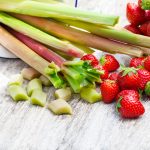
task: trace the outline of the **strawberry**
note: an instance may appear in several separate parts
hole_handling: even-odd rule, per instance
[[[145,70],[146,68],[149,72],[150,70],[150,56],[149,56],[145,59],[144,64]]]
[[[148,96],[150,96],[150,81],[148,82],[147,83],[145,87],[145,94]]]
[[[117,81],[117,80],[119,73],[118,72],[114,72],[110,74],[108,79]]]
[[[138,34],[142,34],[138,27],[131,24],[130,25],[126,25],[124,28],[133,33]]]
[[[101,65],[98,65],[94,67],[94,68],[104,72],[103,75],[100,75],[100,78],[103,80],[108,78],[109,73],[107,69]]]
[[[98,65],[99,63],[99,62],[95,56],[91,54],[86,54],[88,55],[85,55],[80,59],[86,61],[90,61],[90,63],[93,67]]]
[[[139,28],[142,33],[146,36],[150,36],[150,21],[148,21],[142,24],[141,25]]]
[[[107,80],[103,81],[100,87],[101,92],[102,96],[102,99],[104,103],[110,103],[114,101],[116,97],[119,92],[119,87],[116,81],[110,80]]]
[[[136,118],[144,114],[145,110],[144,106],[142,104],[139,99],[139,93],[137,91],[131,90],[124,90],[120,92],[117,97],[117,105],[116,107],[118,111],[124,119],[125,118]]]
[[[149,80],[150,82],[150,72],[145,69],[141,69],[137,70],[139,77],[139,89],[144,90],[146,85]]]
[[[136,69],[133,67],[129,68],[131,67],[122,67],[122,71],[119,73],[118,78],[117,80],[119,85],[122,90],[128,89],[133,90],[138,90],[139,88],[139,77]]]
[[[136,26],[143,23],[145,20],[145,11],[140,8],[137,4],[133,3],[128,3],[127,6],[126,15],[128,20],[131,24]]]
[[[130,61],[130,67],[135,67],[136,68],[143,67],[143,63],[145,58],[143,57],[139,57],[141,58],[132,58]]]
[[[114,56],[107,54],[103,56],[102,56],[100,60],[101,65],[105,67],[109,72],[114,71],[116,71],[119,67],[120,66],[119,63]]]
[[[145,13],[145,19],[148,21],[150,21],[150,10],[146,10]]]

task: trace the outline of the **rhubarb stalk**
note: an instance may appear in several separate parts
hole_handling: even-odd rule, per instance
[[[96,24],[101,24],[114,26],[118,21],[119,17],[117,16],[111,16],[101,15],[95,12],[84,11],[78,8],[76,8],[66,5],[62,3],[56,3],[58,4],[51,2],[47,3],[40,1],[40,2],[29,0],[14,0],[8,1],[4,0],[0,0],[0,10],[3,11],[16,13],[29,15],[41,17],[59,18],[64,19],[79,20]]]
[[[81,57],[83,56],[84,52],[78,48],[74,46],[67,41],[62,41],[42,31],[26,23],[11,16],[5,13],[1,12],[0,13],[0,22],[12,28],[17,31],[22,33],[40,42],[46,45],[53,47],[66,53],[70,56]]]
[[[46,68],[49,68],[50,63],[41,57],[33,51],[28,47],[21,42],[13,36],[6,30],[2,27],[0,25],[0,44],[2,45],[15,55],[20,58],[29,65],[38,71],[49,79],[53,84],[55,88],[57,88],[61,87],[63,83],[62,79],[58,77],[56,73],[53,73],[53,76],[48,75],[45,71]]]
[[[64,79],[63,81],[59,74],[59,73],[61,70],[65,78],[68,82],[74,91],[75,93],[79,93],[83,86],[88,86],[95,83],[95,82],[99,82],[101,81],[100,76],[102,73],[102,72],[93,68],[92,67],[89,63],[90,62],[76,61],[66,62],[66,65],[64,62],[60,69],[54,62],[53,62],[49,64],[46,60],[42,58],[37,54],[34,51],[37,51],[36,46],[32,46],[32,51],[31,49],[31,44],[27,46],[30,46],[30,48],[26,46],[21,42],[15,38],[3,28],[1,26],[0,31],[0,44],[1,44],[15,54],[20,58],[37,70],[42,74],[49,78],[53,85],[57,88],[64,86]],[[34,45],[35,43],[36,42],[31,43]],[[43,54],[42,57],[44,57]],[[52,61],[50,60],[49,60],[50,62]]]
[[[92,34],[82,31],[65,26],[54,21],[36,17],[22,15],[16,14],[14,16],[34,26],[43,30],[48,33],[52,34],[61,38],[63,38],[73,42],[76,43],[89,47],[95,48],[101,50],[112,53],[120,53],[127,54],[132,56],[139,57],[143,55],[142,49],[131,46],[117,42],[103,38],[100,37],[93,34]]]
[[[57,64],[60,68],[61,66],[65,60],[57,54],[52,51],[45,46],[44,46],[38,42],[37,42],[34,40],[16,31],[11,29],[10,27],[9,29],[8,29],[11,34],[12,34],[22,42],[34,51],[39,55],[41,56],[48,61],[52,61],[56,63],[56,66]]]
[[[150,49],[150,38],[146,36],[135,34],[128,31],[122,28],[106,26],[99,26],[88,23],[75,21],[67,20],[60,20],[67,24],[80,28],[84,29],[94,34],[105,38],[112,39],[126,43],[128,43],[134,45],[145,47],[149,47]]]

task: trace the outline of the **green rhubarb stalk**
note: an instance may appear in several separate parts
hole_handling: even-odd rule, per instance
[[[81,98],[86,101],[92,104],[93,103],[95,103],[101,101],[102,97],[100,93],[99,93],[94,89],[89,87],[86,87],[82,88],[82,89],[80,93]]]
[[[27,92],[29,96],[31,96],[34,90],[41,90],[42,92],[42,83],[40,79],[39,79],[36,78],[32,80],[28,83],[27,88]]]
[[[9,87],[11,85],[15,85],[22,86],[23,82],[23,76],[20,74],[15,74],[17,75],[13,75],[8,83]]]
[[[45,71],[46,68],[51,68],[49,67],[50,63],[44,59],[34,52],[28,47],[21,42],[10,34],[9,32],[2,27],[0,25],[0,44],[4,46],[6,48],[11,52],[21,59],[36,70],[45,76],[51,81],[55,88],[59,88],[62,87],[63,83],[62,79],[58,76],[56,72],[53,73],[55,74],[47,74]]]
[[[29,15],[41,17],[62,18],[60,19],[82,20],[80,21],[90,22],[95,24],[99,24],[110,25],[112,26],[119,22],[118,21],[119,17],[117,16],[115,16],[101,15],[95,12],[84,11],[80,9],[72,7],[69,6],[61,3],[56,4],[54,3],[46,3],[41,1],[41,2],[25,0],[11,0],[10,2],[5,0],[0,0],[0,10],[3,11],[16,13]]]
[[[48,109],[52,111],[54,114],[59,115],[66,114],[70,114],[71,116],[72,112],[73,114],[71,106],[64,100],[63,99],[59,99],[57,100],[51,101],[48,106]]]
[[[101,26],[94,25],[89,23],[67,20],[60,20],[67,24],[80,28],[84,29],[96,35],[106,38],[112,39],[123,42],[135,45],[146,47],[150,47],[150,38],[146,36],[136,34],[129,32],[126,30],[122,28],[115,27]]]
[[[79,61],[72,62],[68,62],[67,65],[65,64],[63,59],[60,58],[60,56],[56,55],[54,52],[52,53],[43,45],[36,41],[28,37],[27,39],[26,36],[21,34],[18,31],[17,33],[11,30],[10,29],[11,33],[12,33],[23,42],[30,48],[44,58],[50,62],[53,60],[55,63],[50,63],[48,67],[45,70],[46,75],[48,75],[48,77],[51,77],[51,81],[55,87],[59,87],[57,85],[65,86],[63,80],[62,81],[59,75],[59,72],[62,71],[65,77],[74,91],[76,93],[80,92],[81,88],[87,83],[86,86],[89,85],[91,86],[91,83],[96,82],[94,81],[99,82],[100,80],[100,76],[99,78],[100,72],[92,68],[91,67],[87,62]],[[89,82],[85,82],[87,79]],[[57,65],[55,65],[56,62]],[[59,67],[57,66],[58,64],[59,66]]]
[[[150,10],[150,0],[142,0],[141,4],[142,8],[142,9],[146,10]]]
[[[14,37],[9,33],[2,27],[0,27],[0,44],[7,48],[9,50],[30,65],[35,69],[50,79],[55,88],[59,88],[64,87],[64,80],[60,77],[59,73],[62,72],[65,78],[68,82],[74,91],[75,93],[79,93],[82,87],[86,86],[90,86],[96,82],[100,82],[100,71],[97,70],[92,68],[90,64],[88,62],[80,63],[79,64],[80,60],[73,63],[67,63],[67,65],[63,64],[62,65],[60,69],[55,63],[54,63],[49,60],[51,63],[48,62],[38,55],[25,45]],[[33,42],[32,45],[37,44]],[[33,48],[34,47],[35,49],[35,46],[31,47]],[[57,57],[58,59],[60,58],[58,57]],[[77,63],[77,65],[74,64]],[[65,69],[62,68],[64,67]]]
[[[11,85],[8,87],[8,91],[13,100],[17,102],[20,101],[25,101],[29,99],[29,98],[25,90],[25,88],[24,90],[21,86],[17,85]]]
[[[55,98],[58,99],[62,99],[66,101],[69,101],[71,99],[71,95],[72,93],[70,88],[69,87],[65,88],[59,89],[55,91]]]
[[[31,102],[33,105],[37,105],[43,107],[45,106],[46,102],[47,94],[40,90],[37,90],[37,89],[33,91],[32,94],[31,98]]]
[[[76,29],[70,28],[72,27],[67,27],[67,26],[62,24],[59,22],[52,20],[50,20],[42,18],[30,16],[17,14],[10,14],[13,16],[27,23],[31,24],[31,25],[36,27],[46,32],[59,38],[65,39],[70,41],[75,42],[72,44],[74,45],[85,52],[86,53],[92,53],[95,51],[90,48],[85,46],[84,46],[80,44],[74,44],[75,43],[82,43],[82,39],[83,39],[81,34],[82,32]]]
[[[0,13],[0,22],[12,28],[17,31],[30,37],[46,45],[53,47],[66,53],[70,56],[81,57],[83,56],[84,52],[78,48],[74,46],[67,41],[65,41],[65,42],[58,39],[38,29],[26,23],[11,16],[5,13],[1,12]]]
[[[89,33],[68,27],[65,26],[57,22],[51,21],[44,19],[35,17],[20,15],[15,15],[15,17],[16,17],[37,27],[44,31],[59,37],[62,38],[66,39],[75,43],[89,47],[95,48],[101,50],[112,53],[120,53],[127,54],[133,56],[139,57],[143,55],[143,53],[141,49],[139,48],[124,44],[107,39],[99,37]]]

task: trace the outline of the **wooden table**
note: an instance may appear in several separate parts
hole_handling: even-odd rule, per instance
[[[143,101],[146,111],[145,115],[141,118],[134,120],[124,120],[119,117],[116,113],[114,104],[107,105],[102,103],[102,102],[91,105],[84,102],[80,99],[78,95],[74,95],[73,99],[69,102],[73,108],[74,113],[73,116],[55,116],[48,110],[44,108],[33,106],[28,102],[22,102],[16,103],[11,100],[7,93],[6,87],[7,82],[11,75],[18,73],[26,64],[18,59],[5,59],[1,58],[0,61],[0,130],[0,150],[150,150],[150,102],[145,98]],[[122,23],[125,23],[125,7],[128,0],[79,0],[79,6],[90,11],[94,11],[103,12],[109,14],[113,14],[122,15]],[[51,89],[47,88],[46,91],[48,91],[48,101],[54,99],[53,94],[54,90],[52,87]],[[123,55],[116,55],[123,63],[122,59],[125,61],[130,58]]]

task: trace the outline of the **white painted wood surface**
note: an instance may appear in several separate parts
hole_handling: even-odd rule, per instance
[[[119,117],[116,113],[114,104],[107,105],[102,103],[102,102],[91,105],[86,103],[79,99],[79,95],[75,95],[70,103],[73,108],[74,113],[73,116],[54,116],[50,111],[45,108],[37,107],[31,105],[27,102],[14,103],[7,94],[6,88],[7,82],[11,75],[19,72],[26,64],[18,59],[2,59],[1,57],[0,62],[0,150],[150,150],[150,103],[148,99],[144,98],[143,101],[146,111],[145,115],[139,119],[133,120],[124,120]],[[104,12],[108,14],[117,14],[123,16],[121,20],[125,23],[125,7],[128,0],[79,0],[79,7],[93,11]],[[46,91],[48,91],[48,101],[53,99],[53,88],[49,89],[47,87]],[[130,58],[123,55],[116,55],[122,63]]]

